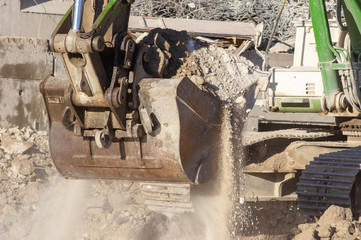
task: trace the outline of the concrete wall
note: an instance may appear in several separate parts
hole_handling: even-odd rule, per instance
[[[39,89],[39,85],[42,79],[52,73],[62,76],[66,73],[61,64],[60,58],[48,51],[48,39],[58,23],[66,9],[71,5],[71,1],[65,0],[55,0],[51,1],[47,0],[1,0],[0,3],[0,98],[0,127],[8,128],[15,126],[23,127],[28,126],[38,129],[46,129],[47,125],[47,118],[45,113],[45,109]],[[54,66],[58,66],[56,70]]]
[[[49,39],[52,32],[55,28],[68,7],[71,5],[71,2],[64,2],[45,0],[36,0],[35,2],[32,0],[0,0],[0,36],[8,36],[40,38]]]

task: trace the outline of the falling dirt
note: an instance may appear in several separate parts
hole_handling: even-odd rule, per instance
[[[164,70],[162,77],[173,78],[189,77],[193,82],[203,90],[214,93],[224,105],[224,115],[222,127],[222,142],[220,147],[222,155],[219,164],[219,170],[217,176],[209,183],[196,187],[193,196],[193,202],[196,213],[174,216],[167,219],[165,239],[169,239],[172,235],[176,239],[227,239],[236,233],[232,226],[236,221],[233,216],[234,201],[239,202],[238,190],[236,186],[241,182],[239,170],[234,167],[241,164],[235,162],[233,151],[233,144],[237,142],[240,144],[240,138],[233,134],[241,134],[243,124],[236,124],[232,125],[231,121],[240,117],[237,121],[243,123],[246,109],[244,94],[257,81],[261,74],[253,64],[244,58],[233,55],[231,50],[219,48],[203,43],[191,38],[184,32],[179,32],[168,29],[155,29],[139,42],[146,44],[151,48],[157,48],[157,53],[162,52],[167,61],[158,62],[164,64]],[[232,112],[237,110],[237,118]],[[241,156],[236,161],[241,162]],[[153,74],[158,69],[153,69]]]

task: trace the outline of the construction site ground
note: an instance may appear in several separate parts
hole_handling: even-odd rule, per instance
[[[229,216],[225,218],[222,206],[229,204],[227,196],[194,196],[195,212],[175,214],[158,213],[147,210],[143,200],[139,183],[135,182],[103,180],[76,180],[66,179],[59,174],[53,165],[48,148],[48,139],[46,131],[36,131],[30,128],[0,129],[1,144],[0,151],[0,240],[20,240],[24,239],[35,240],[53,239],[58,240],[73,239],[78,240],[157,239],[243,239],[247,240],[266,239],[284,240],[291,239],[361,239],[361,222],[352,220],[351,210],[334,206],[330,207],[322,217],[318,220],[307,218],[297,211],[294,204],[285,202],[261,204],[246,204],[238,205],[236,212],[228,212]]]
[[[48,131],[38,131],[31,128],[0,128],[0,240],[45,240],[49,239],[62,240],[68,239],[83,240],[154,239],[311,239],[360,239],[360,223],[352,219],[350,211],[333,206],[319,220],[306,217],[297,210],[294,202],[240,203],[239,188],[243,188],[242,173],[242,163],[244,156],[242,145],[242,130],[250,104],[249,100],[258,81],[267,75],[246,58],[234,55],[234,48],[225,49],[203,43],[189,38],[185,32],[176,32],[171,30],[157,31],[141,40],[149,45],[156,45],[154,41],[159,35],[169,43],[170,47],[163,50],[169,61],[164,77],[170,78],[187,76],[203,90],[214,94],[224,105],[222,133],[222,140],[219,145],[221,152],[218,173],[211,182],[197,188],[192,197],[194,212],[176,214],[172,213],[159,213],[147,210],[140,187],[140,183],[115,180],[90,180],[66,179],[58,173],[52,162],[48,146]]]

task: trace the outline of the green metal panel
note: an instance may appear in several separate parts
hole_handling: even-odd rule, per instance
[[[322,79],[323,79],[324,92],[326,99],[326,105],[329,111],[335,109],[335,95],[340,92],[340,88],[339,84],[337,71],[332,69],[328,69],[322,66],[323,63],[333,63],[337,55],[336,51],[332,47],[330,34],[328,22],[326,12],[325,4],[323,0],[309,0],[309,4],[311,13],[312,21],[316,43],[317,51],[321,68]]]
[[[124,8],[125,4],[128,4],[128,2],[123,0],[111,0],[104,9],[101,14],[96,20],[92,28],[97,30],[96,31],[97,35],[105,36],[104,35],[109,27],[119,15],[123,8]]]
[[[287,97],[280,97],[274,99],[274,106],[277,107],[280,112],[322,112],[321,98],[314,98],[294,97],[289,98]]]
[[[361,1],[357,0],[343,0],[342,3],[343,9],[347,24],[347,26],[351,40],[351,44],[354,49],[357,48],[361,48]]]

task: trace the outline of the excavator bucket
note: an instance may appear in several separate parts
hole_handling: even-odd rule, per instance
[[[221,106],[219,101],[209,93],[201,90],[189,78],[177,79],[142,79],[139,84],[139,106],[138,111],[143,124],[143,128],[137,128],[137,133],[120,134],[116,131],[110,145],[104,148],[99,148],[94,137],[79,127],[69,128],[69,116],[69,102],[66,98],[70,83],[69,79],[60,79],[49,75],[41,84],[41,89],[48,113],[50,129],[49,135],[50,149],[55,166],[65,177],[78,178],[124,179],[129,180],[170,182],[183,183],[199,183],[207,181],[212,175],[219,150],[219,142],[221,118]],[[84,111],[94,111],[91,107]]]
[[[49,133],[50,149],[55,166],[64,176],[72,178],[116,179],[135,180],[150,182],[156,181],[175,183],[202,183],[210,177],[217,158],[221,118],[221,107],[219,101],[210,93],[202,90],[188,78],[176,79],[163,79],[161,73],[149,71],[154,64],[156,69],[164,69],[166,65],[165,54],[158,56],[164,56],[163,61],[154,61],[154,56],[164,52],[160,49],[153,51],[155,47],[144,44],[137,44],[127,32],[131,1],[108,0],[94,6],[92,1],[79,0],[64,16],[52,35],[50,43],[51,50],[61,55],[68,76],[64,78],[50,76],[43,80],[40,87],[49,117]]]

